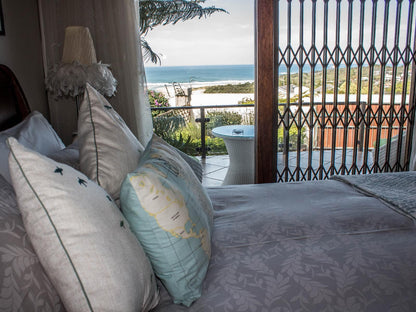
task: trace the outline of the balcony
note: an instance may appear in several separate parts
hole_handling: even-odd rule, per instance
[[[368,119],[364,114],[359,113],[365,106],[365,102],[353,106],[350,102],[349,108],[355,114],[348,114],[348,110],[339,103],[336,111],[333,105],[328,104],[324,107],[318,103],[314,104],[312,111],[309,105],[303,112],[304,118],[300,120],[295,118],[297,103],[293,103],[291,113],[284,113],[283,108],[279,114],[280,120],[278,132],[277,163],[278,182],[325,179],[334,174],[363,174],[404,168],[403,162],[404,148],[398,149],[398,137],[401,132],[402,147],[405,141],[405,131],[400,132],[400,125],[396,124],[390,129],[382,123],[378,124],[375,118]],[[219,126],[233,124],[254,124],[254,105],[222,105],[220,106],[193,106],[152,108],[153,113],[159,111],[158,115],[154,117],[155,132],[166,140],[186,153],[197,157],[203,165],[205,186],[221,186],[230,162],[223,140],[213,136],[212,129]],[[349,115],[345,128],[332,127],[334,118],[343,120]],[[309,116],[314,116],[316,122],[308,123]],[[393,134],[390,144],[387,144],[389,134]],[[381,142],[377,143],[377,133],[380,133]],[[385,149],[390,145],[389,156]],[[347,139],[354,137],[363,139]]]

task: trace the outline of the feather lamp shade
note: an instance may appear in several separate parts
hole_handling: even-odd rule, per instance
[[[81,26],[68,26],[65,31],[65,38],[62,58],[61,62],[52,66],[49,70],[45,81],[46,89],[57,97],[66,96],[74,97],[78,107],[78,101],[77,97],[84,93],[87,82],[102,94],[108,97],[113,96],[116,90],[117,81],[112,74],[107,64],[97,63],[97,58],[92,38],[88,28]]]

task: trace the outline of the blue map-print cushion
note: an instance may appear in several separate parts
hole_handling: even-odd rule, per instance
[[[138,169],[127,176],[122,185],[121,192],[121,204],[122,210],[132,229],[143,246],[151,262],[156,274],[162,281],[175,302],[190,306],[201,294],[202,283],[205,277],[211,253],[211,236],[213,216],[212,204],[207,194],[189,166],[172,147],[156,136],[153,136],[140,160]]]

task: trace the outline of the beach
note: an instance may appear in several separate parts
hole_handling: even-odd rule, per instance
[[[221,91],[216,93],[204,93],[204,88],[216,85],[240,85],[254,80],[254,65],[225,65],[221,66],[198,66],[164,67],[149,68],[147,72],[148,76],[148,89],[162,92],[169,100],[170,106],[182,106],[187,105],[200,106],[235,105],[244,99],[254,99],[254,93],[229,93]],[[291,71],[291,82],[289,88],[285,84],[286,75],[281,75],[279,80],[278,99],[281,100],[290,98],[292,102],[297,102],[296,100],[301,93],[304,102],[310,102],[311,81],[310,68],[306,67],[303,72],[302,89],[299,91],[299,73],[295,70]],[[391,67],[387,67],[383,85],[384,90],[383,103],[390,102],[392,81],[396,81],[396,89],[401,90],[394,94],[394,102],[401,102],[403,67],[401,65],[394,80]],[[316,66],[315,81],[313,89],[313,102],[323,102],[322,93],[323,72]],[[339,69],[338,94],[338,102],[346,102],[346,69],[342,65]],[[373,69],[375,77],[373,83],[373,90],[371,100],[373,104],[379,102],[381,65],[376,65]],[[351,68],[350,75],[350,91],[349,102],[357,102],[357,84],[358,75],[357,68]],[[326,84],[325,102],[334,102],[334,69],[330,69],[326,74],[328,80],[332,80]],[[367,102],[368,92],[369,67],[363,67],[362,74],[360,101]],[[176,94],[180,93],[191,96],[181,98],[175,97],[175,90],[172,81],[177,81]],[[408,97],[409,90],[406,95],[406,101]],[[232,92],[229,87],[227,91]],[[408,88],[410,88],[408,80]]]
[[[199,85],[196,89],[192,89],[190,105],[193,106],[200,106],[223,105],[236,105],[245,98],[250,98],[254,100],[254,93],[204,93],[203,85]],[[164,94],[169,100],[170,106],[181,106],[185,104],[181,102],[181,100],[176,98],[173,86],[169,85],[167,88],[163,87],[156,88],[155,90]],[[182,87],[186,95],[190,94],[189,93],[189,89]],[[179,101],[179,103],[176,102]]]
[[[192,88],[190,100],[190,106],[206,106],[229,105],[236,105],[244,99],[250,99],[254,100],[254,93],[204,93],[204,87],[215,85],[213,84],[220,85],[222,84],[217,82],[215,83],[209,83],[205,85],[201,84],[194,88]],[[163,93],[169,101],[170,106],[185,106],[185,99],[176,98],[173,86],[170,85],[166,87],[159,87],[153,90]],[[333,94],[326,94],[326,100],[329,104],[334,102],[334,98]],[[394,103],[399,103],[403,100],[401,94],[396,94],[394,98]],[[373,94],[371,98],[373,104],[379,102],[379,94]],[[322,94],[318,94],[313,98],[316,103],[322,102]],[[352,104],[357,101],[356,94],[350,94],[349,100]],[[385,94],[383,97],[383,103],[390,103],[390,94]],[[338,97],[338,102],[346,102],[345,94],[340,94]],[[361,94],[360,100],[366,103],[368,98],[367,94]],[[189,93],[189,87],[184,87],[188,85],[183,83],[182,88],[187,96]],[[297,88],[289,94],[291,97],[298,94]],[[309,102],[310,98],[307,94],[302,101]],[[406,96],[406,101],[409,101],[409,93]],[[244,83],[242,82],[237,82],[232,84]],[[283,94],[281,98],[284,98]]]
[[[249,65],[218,65],[184,66],[171,66],[149,67],[145,68],[146,70],[147,83],[148,89],[162,92],[169,100],[170,106],[181,106],[185,105],[183,101],[179,100],[179,104],[175,99],[175,92],[173,84],[174,82],[178,84],[187,96],[189,93],[188,89],[192,89],[190,105],[195,106],[224,105],[235,105],[244,98],[249,98],[254,99],[254,93],[204,93],[204,88],[217,85],[236,85],[254,81],[254,64]]]

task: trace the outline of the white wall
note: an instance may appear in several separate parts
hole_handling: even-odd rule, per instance
[[[44,72],[43,68],[40,30],[37,0],[1,0],[2,4],[5,28],[6,36],[0,36],[0,63],[4,64],[11,68],[17,77],[21,85],[26,96],[32,111],[37,109],[49,119],[49,112],[44,84]]]

